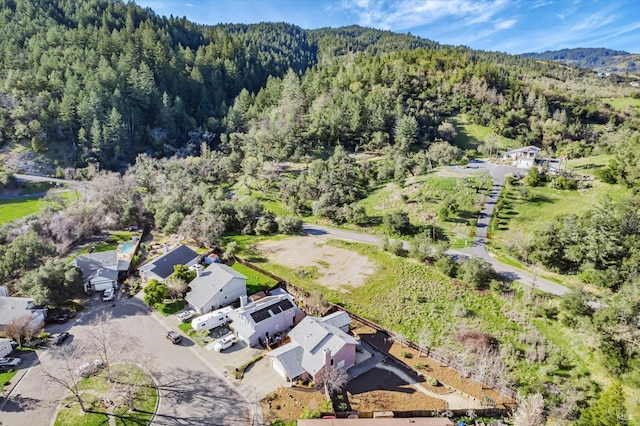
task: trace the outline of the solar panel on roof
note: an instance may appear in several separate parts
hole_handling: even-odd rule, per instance
[[[269,308],[264,308],[250,314],[253,319],[256,323],[258,323],[270,317],[269,310]]]
[[[293,308],[293,305],[289,299],[284,299],[277,304],[278,308],[283,312],[289,309]]]

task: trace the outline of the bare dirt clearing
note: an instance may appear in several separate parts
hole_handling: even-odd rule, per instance
[[[331,289],[345,291],[343,286],[358,287],[364,285],[367,277],[375,272],[375,266],[366,256],[344,249],[326,245],[322,239],[310,236],[296,237],[283,240],[261,242],[256,245],[256,250],[270,262],[297,269],[316,268],[319,274],[317,281],[321,284]]]

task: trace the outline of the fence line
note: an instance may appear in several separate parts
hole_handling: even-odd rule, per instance
[[[457,372],[462,374],[463,368],[459,363],[451,359],[439,352],[431,350],[430,348],[424,348],[394,333],[375,323],[352,312],[341,306],[328,302],[330,307],[325,314],[329,314],[339,310],[345,312],[353,319],[379,332],[383,333],[404,345],[423,353],[441,364],[449,367]],[[233,258],[243,265],[255,271],[264,274],[278,283],[272,288],[281,287],[298,299],[304,300],[311,294],[302,288],[257,266],[238,257]],[[512,389],[502,386],[492,386],[488,384],[474,380],[484,387],[492,389],[499,393],[504,397],[508,398],[514,401],[517,400],[517,393]]]

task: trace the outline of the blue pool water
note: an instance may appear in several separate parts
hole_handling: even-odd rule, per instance
[[[122,254],[130,254],[133,250],[135,246],[135,243],[128,242],[123,244],[122,245],[119,250],[119,253]]]

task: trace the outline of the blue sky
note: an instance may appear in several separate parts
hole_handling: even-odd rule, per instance
[[[605,47],[640,54],[640,0],[192,0],[188,1],[166,0],[136,0],[139,5],[153,9],[159,15],[186,16],[189,20],[202,24],[233,23],[286,22],[308,29],[345,26],[354,24],[402,33],[409,33],[445,44],[464,45],[477,49],[514,53],[533,52],[578,47]]]

